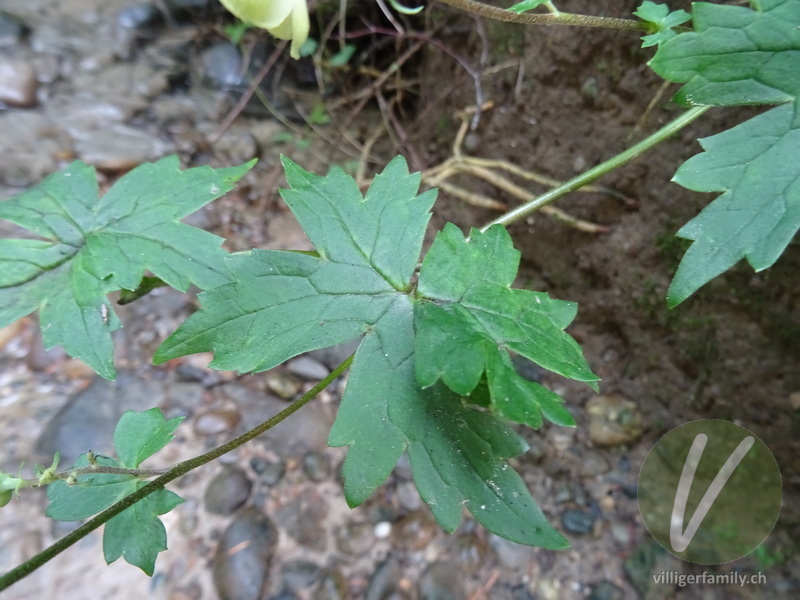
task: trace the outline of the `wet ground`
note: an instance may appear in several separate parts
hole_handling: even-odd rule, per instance
[[[742,266],[717,279],[684,306],[668,313],[662,298],[684,247],[671,234],[710,199],[667,183],[678,164],[699,150],[694,140],[740,121],[744,112],[717,111],[649,154],[601,181],[619,194],[576,194],[557,205],[574,216],[609,228],[608,234],[585,233],[540,215],[510,228],[524,259],[519,284],[580,303],[572,330],[602,380],[601,393],[536,372],[532,374],[564,395],[579,424],[574,431],[552,427],[524,433],[532,449],[515,462],[545,512],[573,543],[568,551],[553,552],[506,543],[467,520],[452,537],[440,532],[416,494],[407,464],[402,464],[376,495],[355,511],[345,507],[338,473],[344,452],[324,446],[344,381],[254,443],[181,479],[173,488],[188,501],[165,517],[171,550],[160,555],[152,580],[122,562],[106,568],[96,534],[6,592],[10,598],[402,598],[441,599],[792,598],[799,592],[798,509],[800,354],[800,251],[793,245],[770,271],[756,275]],[[221,125],[275,47],[246,36],[244,57],[226,38],[218,5],[202,0],[134,4],[128,0],[2,0],[0,17],[0,198],[17,193],[77,158],[97,166],[104,186],[140,162],[178,152],[186,164],[224,166],[259,157],[261,162],[236,191],[190,219],[228,239],[228,249],[309,247],[275,190],[281,181],[278,153],[320,173],[333,162],[367,178],[400,149],[419,170],[447,159],[464,109],[476,103],[474,80],[463,64],[482,73],[480,97],[491,102],[463,143],[465,153],[502,160],[562,180],[611,156],[679,114],[666,93],[644,112],[660,88],[632,34],[520,28],[477,22],[442,7],[428,10],[424,29],[437,32],[441,46],[384,41],[360,66],[371,80],[324,72],[332,87],[320,96],[313,67],[278,62],[260,88],[278,119],[255,97],[226,129]],[[244,377],[207,370],[208,356],[194,356],[156,368],[148,365],[154,349],[194,308],[191,296],[162,290],[119,310],[125,328],[116,335],[119,381],[106,383],[57,349],[44,353],[32,316],[0,332],[0,469],[15,472],[22,460],[47,462],[57,448],[67,458],[91,448],[101,452],[121,411],[160,406],[168,416],[186,416],[177,439],[153,460],[164,466],[205,451],[277,412],[348,356],[348,350],[313,355],[260,376]],[[784,511],[764,550],[718,571],[764,572],[766,585],[741,587],[656,585],[650,575],[666,570],[697,574],[703,571],[658,549],[637,514],[636,481],[644,457],[663,432],[695,418],[729,418],[753,430],[771,447],[784,475]],[[0,570],[10,569],[68,531],[43,519],[45,496],[34,490],[0,511]],[[499,214],[442,193],[434,221],[477,227]],[[387,46],[403,68],[385,81],[379,98],[360,105],[360,94],[389,63]],[[457,184],[510,205],[518,200],[481,180],[459,175]],[[636,3],[616,3],[602,12],[630,13]],[[596,12],[601,9],[575,0],[562,8]],[[311,115],[323,101],[331,120]],[[246,550],[240,551],[243,532],[255,532]],[[0,223],[0,235],[14,235],[7,223]],[[366,25],[354,19],[352,32]]]

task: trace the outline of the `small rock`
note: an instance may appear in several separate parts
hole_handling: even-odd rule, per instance
[[[270,461],[257,457],[252,459],[250,464],[253,469],[259,476],[259,481],[268,486],[274,486],[283,478],[286,468],[285,464],[282,460]]]
[[[299,597],[293,592],[285,589],[275,595],[270,596],[267,600],[299,600]]]
[[[583,457],[583,460],[579,468],[579,474],[586,477],[597,476],[607,472],[610,470],[610,466],[604,458],[593,453],[589,453]]]
[[[326,536],[322,522],[328,514],[328,508],[324,500],[315,489],[308,487],[276,511],[276,517],[288,534],[302,545],[313,550],[324,551],[326,547]]]
[[[643,432],[643,421],[642,416],[636,404],[626,399],[615,396],[598,395],[592,398],[587,404],[587,410],[590,418],[589,429],[589,437],[596,446],[609,447],[633,443],[640,438]]]
[[[203,51],[200,57],[201,77],[203,83],[214,88],[226,90],[233,89],[243,86],[246,82],[242,75],[242,57],[237,47],[228,42],[218,42]]]
[[[101,126],[77,129],[73,128],[71,132],[75,142],[75,149],[80,159],[102,171],[113,172],[128,171],[145,162],[158,159],[169,153],[169,147],[154,134],[119,123],[106,123]]]
[[[295,397],[300,391],[301,387],[300,383],[292,376],[282,372],[278,372],[269,374],[266,383],[266,390],[285,400],[289,400]]]
[[[318,452],[309,452],[303,456],[302,463],[303,470],[310,480],[316,482],[320,482],[329,478],[331,471],[331,467],[326,455]]]
[[[339,527],[334,530],[334,537],[338,550],[346,554],[352,555],[357,557],[365,555],[373,546],[375,539],[373,528],[369,523],[360,522],[354,523],[350,522]]]
[[[346,580],[340,571],[334,569],[328,571],[313,594],[313,600],[345,600],[349,597],[347,584]]]
[[[256,508],[250,507],[238,513],[220,539],[214,558],[213,573],[214,584],[221,600],[259,600],[262,596],[268,573],[269,566],[278,541],[278,530],[269,518]]]
[[[285,563],[281,569],[284,584],[286,588],[291,591],[299,591],[306,588],[309,588],[318,582],[323,577],[323,569],[313,562],[302,560],[295,560]]]
[[[38,83],[35,71],[30,64],[17,60],[1,59],[0,64],[0,102],[15,107],[31,107],[35,102]]]
[[[398,520],[392,527],[392,537],[393,545],[407,551],[419,551],[426,547],[437,532],[437,525],[430,512],[426,510],[421,510],[410,513]]]
[[[512,571],[517,571],[526,572],[530,567],[531,563],[534,559],[533,549],[529,546],[525,546],[511,542],[494,534],[490,534],[489,539],[490,544],[497,555],[500,565]]]
[[[609,581],[602,581],[593,585],[592,585],[590,593],[587,598],[587,600],[624,600],[625,596],[624,590],[615,584]]]
[[[328,376],[330,372],[322,363],[308,356],[301,356],[291,360],[287,364],[287,369],[292,373],[306,380],[317,381],[321,380]]]
[[[402,571],[397,560],[391,557],[379,564],[371,577],[369,583],[365,596],[365,600],[385,600],[390,597],[393,592],[397,591],[398,585],[402,575]]]
[[[489,551],[487,544],[480,539],[474,534],[473,533],[462,535],[455,539],[452,548],[452,562],[466,573],[475,572],[483,565],[487,563],[487,558]]]
[[[225,515],[232,514],[245,503],[252,489],[252,484],[244,471],[238,468],[225,469],[212,480],[206,490],[204,497],[205,507],[208,512]]]
[[[27,34],[28,29],[22,21],[8,13],[0,12],[0,46],[8,46],[17,44],[21,42],[23,37]]]
[[[194,431],[200,435],[209,436],[231,431],[237,425],[241,418],[240,412],[230,409],[224,409],[205,412],[199,415],[194,422],[193,427]]]
[[[529,381],[540,382],[545,371],[535,363],[525,357],[515,353],[511,360],[518,374]]]
[[[596,517],[591,513],[587,511],[576,509],[568,509],[563,512],[561,516],[562,525],[566,531],[578,535],[586,535],[592,532]]]
[[[311,357],[320,362],[331,371],[337,367],[356,351],[362,339],[360,338],[348,342],[330,347],[309,352],[307,356]]]
[[[396,492],[400,506],[409,512],[420,509],[422,506],[422,502],[415,484],[409,481],[398,483]]]
[[[158,24],[162,21],[163,15],[154,4],[140,3],[121,8],[117,14],[116,21],[119,26],[132,30],[146,30]]]
[[[418,584],[419,600],[461,600],[466,598],[463,582],[465,575],[449,564],[439,562],[431,565],[420,578]]]
[[[791,408],[796,411],[800,411],[800,392],[794,392],[790,394],[789,399]]]

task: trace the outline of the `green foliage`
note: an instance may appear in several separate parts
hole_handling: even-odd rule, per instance
[[[76,161],[65,170],[47,177],[38,187],[0,204],[0,217],[16,223],[42,239],[0,239],[0,328],[38,309],[45,348],[62,345],[68,353],[83,360],[105,378],[114,378],[112,333],[121,325],[105,295],[115,290],[135,290],[148,270],[172,287],[185,291],[192,283],[204,289],[229,281],[220,238],[178,221],[228,191],[254,163],[227,169],[196,168],[180,171],[178,157],[170,157],[151,164],[144,164],[122,177],[101,199],[93,168]]]
[[[544,4],[547,4],[551,0],[524,0],[508,8],[508,10],[514,12],[518,14],[532,10]]]
[[[674,37],[677,33],[672,29],[692,19],[691,15],[684,10],[670,11],[666,5],[645,1],[633,14],[643,20],[652,24],[652,34],[642,37],[642,47],[648,47],[660,44]]]
[[[166,549],[166,531],[158,516],[167,513],[182,503],[183,499],[171,491],[160,489],[127,509],[107,522],[104,530],[103,545],[105,559],[109,564],[121,557],[152,577],[156,555]],[[67,521],[82,520],[106,509],[147,484],[139,478],[128,474],[89,473],[78,475],[73,483],[62,480],[52,483],[48,489],[49,506],[46,512],[49,517]],[[78,469],[94,466],[137,469],[144,460],[162,448],[173,438],[172,434],[183,418],[165,420],[158,408],[142,412],[126,412],[118,422],[114,435],[114,443],[118,458],[99,456],[92,458],[86,454],[80,456],[73,468]]]
[[[499,226],[467,243],[452,224],[439,234],[424,263],[418,289],[412,283],[435,191],[417,195],[419,174],[409,174],[404,159],[397,157],[378,175],[364,198],[353,179],[335,167],[327,177],[318,177],[283,159],[290,188],[281,192],[319,254],[257,250],[232,256],[227,263],[236,280],[201,294],[203,309],[191,316],[156,352],[155,363],[194,352],[214,351],[213,368],[263,372],[298,354],[363,337],[352,366],[349,381],[328,443],[351,446],[344,468],[346,498],[352,506],[363,502],[387,477],[404,451],[409,453],[418,489],[445,530],[456,529],[464,505],[489,529],[517,542],[553,548],[565,547],[565,540],[548,524],[517,474],[504,461],[526,449],[523,441],[491,413],[466,407],[461,397],[475,390],[468,403],[487,406],[504,419],[540,425],[539,410],[556,422],[573,423],[557,396],[515,374],[506,351],[489,348],[499,342],[548,368],[581,381],[595,381],[576,344],[561,331],[575,315],[575,305],[549,299],[546,295],[510,289],[520,259],[507,233]],[[448,360],[453,342],[464,336],[481,338],[482,354],[471,358],[468,373],[457,360]],[[475,389],[483,371],[487,371],[489,386]],[[431,360],[435,373],[414,366]],[[455,316],[441,321],[441,311]],[[536,389],[533,400],[523,392]]]
[[[724,193],[680,230],[678,236],[694,241],[681,263],[668,293],[668,301],[671,306],[679,304],[700,287],[744,258],[758,271],[768,268],[776,261],[800,227],[800,106],[800,0],[762,0],[752,3],[753,8],[697,3],[693,10],[694,32],[682,33],[661,44],[650,66],[666,80],[685,83],[674,99],[681,104],[723,106],[765,104],[781,105],[725,132],[700,141],[705,152],[688,160],[676,173],[675,181],[686,188],[698,191]]]

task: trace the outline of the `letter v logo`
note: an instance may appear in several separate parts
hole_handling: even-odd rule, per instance
[[[770,533],[780,513],[782,497],[782,480],[776,461],[766,445],[752,432],[731,422],[719,420],[700,420],[683,425],[665,434],[653,447],[644,461],[639,479],[638,498],[641,515],[646,526],[658,543],[681,559],[702,564],[721,564],[744,556],[759,546]]]
[[[755,438],[751,436],[744,438],[726,461],[706,491],[689,522],[685,531],[682,531],[686,507],[697,468],[701,459],[709,437],[705,434],[698,434],[695,438],[685,461],[679,484],[677,488],[670,523],[670,542],[673,549],[677,552],[683,552],[688,547],[706,516],[725,485],[737,467],[755,442]]]

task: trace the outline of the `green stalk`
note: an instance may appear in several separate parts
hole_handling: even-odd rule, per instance
[[[500,224],[506,226],[527,216],[542,207],[550,204],[561,197],[586,185],[605,174],[620,167],[633,160],[695,120],[711,107],[705,106],[690,109],[651,135],[630,148],[595,167],[556,187],[530,201],[504,214],[481,228],[482,233],[493,225]]]
[[[165,473],[133,493],[101,512],[83,525],[27,561],[0,577],[0,592],[26,576],[83,538],[104,523],[173,480],[237,448],[275,426],[306,404],[338,377],[349,367],[353,359],[352,354],[322,381],[296,401],[278,414],[251,430],[209,452],[177,464]]]
[[[640,20],[593,16],[561,12],[537,13],[518,13],[472,0],[440,0],[441,2],[470,13],[500,21],[531,25],[555,25],[593,27],[627,30],[645,32],[649,31],[650,24],[645,21]]]

